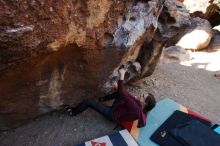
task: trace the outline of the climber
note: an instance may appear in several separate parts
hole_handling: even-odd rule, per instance
[[[126,71],[123,67],[119,71],[120,78],[117,84],[116,80],[112,83],[113,87],[117,91],[109,95],[103,96],[105,97],[100,97],[99,100],[101,102],[114,99],[112,106],[108,106],[104,104],[95,101],[91,99],[87,99],[83,101],[78,105],[76,107],[72,107],[68,106],[65,108],[69,115],[74,116],[75,116],[87,109],[89,107],[93,109],[102,115],[107,119],[111,121],[113,121],[118,125],[122,125],[123,122],[138,120],[138,128],[145,126],[146,122],[146,113],[148,112],[155,106],[156,102],[154,97],[150,92],[146,95],[142,94],[141,96],[133,96],[129,94],[126,90],[124,86],[124,78]]]

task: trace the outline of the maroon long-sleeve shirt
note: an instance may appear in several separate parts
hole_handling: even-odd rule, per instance
[[[121,125],[123,122],[128,121],[133,121],[138,119],[138,128],[145,126],[146,122],[146,115],[144,114],[140,104],[133,96],[128,93],[124,87],[124,83],[123,80],[119,80],[118,83],[118,96],[120,97],[119,100],[115,100],[115,101],[112,106],[112,115],[113,119],[117,124]]]

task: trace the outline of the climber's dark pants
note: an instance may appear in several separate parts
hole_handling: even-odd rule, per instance
[[[101,103],[99,103],[91,99],[86,99],[88,100],[84,100],[78,105],[74,108],[73,108],[75,116],[76,115],[84,111],[89,107],[102,115],[107,119],[111,121],[112,121],[112,107],[110,106],[105,105]]]

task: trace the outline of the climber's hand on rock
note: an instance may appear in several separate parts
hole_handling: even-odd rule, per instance
[[[124,80],[124,78],[126,71],[124,68],[120,68],[119,71],[120,76],[120,80]]]

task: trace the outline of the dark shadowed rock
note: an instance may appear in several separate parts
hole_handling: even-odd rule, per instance
[[[118,77],[117,70],[122,64],[128,67],[128,75],[125,81],[137,80],[152,74],[162,52],[162,48],[182,31],[186,27],[190,25],[190,17],[183,4],[174,0],[125,1],[107,0],[88,0],[84,1],[76,0],[71,1],[61,0],[57,1],[47,0],[34,0],[12,1],[0,0],[0,74],[0,129],[14,128],[38,116],[56,109],[65,104],[75,105],[85,98],[94,98],[110,90],[111,86],[109,82]]]

